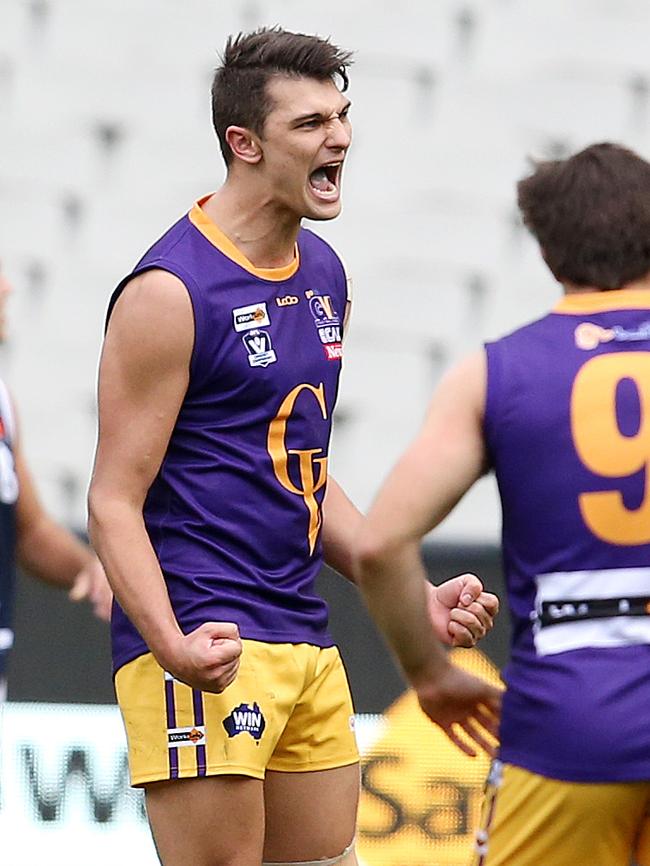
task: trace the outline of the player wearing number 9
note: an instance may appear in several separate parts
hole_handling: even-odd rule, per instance
[[[424,534],[437,525],[481,475],[492,469],[498,481],[503,513],[503,555],[513,627],[511,662],[506,670],[499,759],[490,774],[482,827],[479,831],[474,866],[623,866],[635,858],[639,866],[650,865],[650,371],[650,163],[616,144],[597,144],[565,160],[540,163],[518,186],[520,210],[564,296],[548,315],[491,344],[450,370],[435,394],[421,432],[391,474],[367,518],[359,548],[363,579],[405,568]]]

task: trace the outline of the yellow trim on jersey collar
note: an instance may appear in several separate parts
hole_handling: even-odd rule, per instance
[[[252,264],[235,245],[204,212],[201,206],[210,196],[206,196],[198,200],[188,214],[190,221],[214,246],[230,259],[250,273],[262,279],[273,281],[281,281],[286,280],[295,274],[299,266],[299,255],[298,244],[295,245],[294,259],[288,265],[276,268],[259,268]]]
[[[568,314],[585,314],[624,309],[650,309],[650,290],[644,289],[621,289],[604,291],[566,294],[553,308],[553,312]]]

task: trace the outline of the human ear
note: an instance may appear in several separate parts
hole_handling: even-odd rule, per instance
[[[250,164],[257,164],[260,160],[262,156],[261,148],[258,140],[254,133],[245,128],[234,126],[230,126],[226,131],[225,137],[234,157]]]

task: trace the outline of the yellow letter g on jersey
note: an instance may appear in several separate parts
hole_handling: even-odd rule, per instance
[[[313,553],[321,523],[321,513],[315,494],[324,486],[327,476],[327,456],[315,457],[314,455],[323,453],[323,448],[307,449],[287,449],[286,440],[287,424],[299,396],[304,390],[314,395],[324,421],[328,418],[323,383],[316,387],[304,382],[293,388],[284,399],[276,415],[269,425],[267,441],[267,449],[272,461],[275,475],[282,486],[291,493],[302,497],[309,514],[309,526],[308,531],[309,553]],[[293,483],[289,474],[289,455],[297,455],[301,488]]]

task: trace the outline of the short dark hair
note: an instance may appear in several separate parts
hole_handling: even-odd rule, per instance
[[[216,69],[211,87],[213,124],[225,162],[230,166],[233,156],[224,135],[230,125],[242,126],[262,135],[266,119],[273,106],[267,91],[267,82],[274,76],[308,77],[320,80],[341,78],[341,91],[346,91],[348,84],[347,68],[352,64],[352,52],[342,50],[326,39],[316,36],[289,32],[277,27],[259,29],[253,32],[229,37],[221,58],[221,65]]]
[[[518,183],[518,204],[525,224],[539,242],[545,260],[556,279],[580,286],[591,286],[603,290],[617,289],[650,273],[650,164],[631,150],[613,143],[597,143],[566,159],[540,162],[536,164],[533,173]]]

